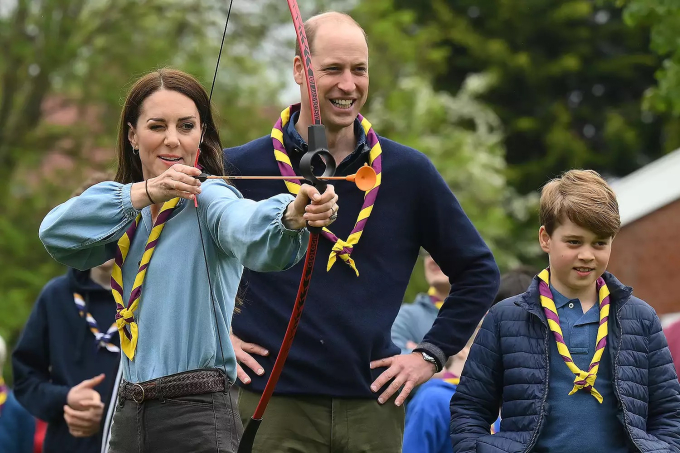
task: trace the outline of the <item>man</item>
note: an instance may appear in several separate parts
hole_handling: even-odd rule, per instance
[[[330,233],[320,240],[316,267],[298,332],[276,390],[259,429],[253,450],[259,452],[400,452],[404,425],[403,403],[411,390],[442,369],[448,357],[462,349],[492,302],[498,287],[499,275],[493,256],[430,161],[417,151],[377,135],[368,122],[357,119],[368,93],[368,47],[364,32],[348,15],[328,13],[308,19],[305,29],[310,44],[320,106],[330,151],[337,164],[337,175],[352,174],[365,164],[372,165],[380,177],[368,197],[351,184],[336,183],[342,209]],[[245,271],[242,279],[244,303],[233,320],[233,341],[237,358],[255,374],[239,369],[240,388],[239,405],[244,422],[252,414],[269,375],[285,332],[299,282],[302,264],[275,275]],[[298,165],[306,146],[308,125],[312,124],[303,66],[298,49],[293,64],[294,77],[300,88],[302,108],[295,106],[285,110],[270,135],[225,152],[226,164],[233,174],[260,175],[299,172]],[[412,354],[400,355],[389,334],[421,246],[430,252],[450,280],[451,290],[432,329]],[[277,181],[244,182],[236,185],[246,197],[258,200],[297,187]],[[387,402],[403,386],[393,403]]]
[[[120,360],[119,337],[114,323],[116,307],[111,291],[110,283],[113,259],[86,272],[70,268],[66,274],[51,280],[43,289],[35,305],[13,354],[16,399],[36,417],[47,422],[48,426],[42,452],[100,453],[102,415],[109,402]],[[111,179],[109,175],[99,173],[86,182],[74,195],[78,195],[94,184]]]

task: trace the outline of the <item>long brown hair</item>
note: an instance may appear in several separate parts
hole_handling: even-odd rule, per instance
[[[164,68],[147,74],[136,81],[128,93],[120,118],[117,146],[117,152],[118,164],[115,181],[123,184],[144,181],[139,155],[133,153],[133,149],[128,139],[129,124],[136,125],[142,104],[147,97],[161,89],[176,91],[190,98],[195,104],[198,110],[201,124],[205,129],[203,142],[199,159],[199,164],[205,172],[215,175],[224,175],[223,153],[222,146],[217,128],[214,121],[208,95],[202,86],[193,76],[178,70]]]

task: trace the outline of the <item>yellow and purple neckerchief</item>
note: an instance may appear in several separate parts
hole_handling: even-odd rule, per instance
[[[434,287],[430,287],[427,293],[432,303],[437,309],[441,308],[444,302],[444,301],[440,299],[437,295],[437,291]]]
[[[95,343],[98,349],[103,348],[111,352],[117,353],[121,351],[116,345],[111,342],[113,334],[117,332],[117,323],[115,322],[110,326],[106,333],[103,333],[99,330],[98,323],[90,313],[86,311],[86,304],[82,296],[78,293],[74,293],[74,300],[79,312],[80,316],[85,318],[89,328],[95,337]]]
[[[372,211],[381,184],[382,152],[378,137],[372,128],[371,123],[359,113],[358,118],[367,138],[367,143],[370,149],[369,156],[369,163],[376,172],[376,185],[370,190],[366,191],[363,204],[354,227],[346,241],[340,239],[327,228],[323,228],[322,235],[334,244],[328,261],[327,270],[331,269],[338,256],[353,269],[358,277],[359,272],[351,256],[354,246],[358,244],[366,223]],[[283,129],[288,123],[292,114],[300,110],[300,104],[294,104],[282,111],[280,117],[274,126],[271,133],[275,156],[282,176],[296,176],[289,157],[283,143]],[[285,181],[286,186],[290,193],[297,195],[301,184],[299,179]]]
[[[0,415],[2,414],[2,410],[7,400],[8,396],[8,388],[5,383],[4,379],[0,376]]]
[[[121,348],[126,356],[133,361],[138,338],[138,328],[134,314],[140,302],[142,287],[151,258],[165,224],[172,214],[179,201],[178,197],[164,203],[149,235],[128,302],[126,307],[123,301],[123,288],[122,267],[127,255],[141,218],[141,212],[118,241],[116,255],[112,273],[111,283],[112,291],[117,306],[116,322],[120,335]]]
[[[573,394],[579,390],[583,390],[593,395],[599,403],[603,403],[603,397],[594,387],[600,362],[607,342],[608,326],[608,320],[610,308],[610,294],[607,286],[603,278],[599,277],[596,282],[600,311],[600,318],[596,341],[596,348],[590,365],[587,371],[580,370],[573,361],[568,348],[564,340],[557,311],[549,285],[550,279],[549,267],[538,274],[540,280],[539,284],[540,300],[548,321],[549,326],[555,337],[558,351],[568,367],[575,375],[574,386],[569,395]]]

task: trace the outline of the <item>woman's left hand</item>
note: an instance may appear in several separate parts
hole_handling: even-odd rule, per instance
[[[337,217],[338,206],[337,203],[338,198],[332,185],[328,185],[324,193],[320,195],[316,188],[307,184],[303,184],[294,201],[289,204],[283,217],[283,223],[286,228],[291,229],[301,229],[308,225],[315,227],[322,227],[330,225]]]

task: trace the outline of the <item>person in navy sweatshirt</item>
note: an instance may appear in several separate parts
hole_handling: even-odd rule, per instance
[[[45,286],[33,308],[12,357],[16,399],[34,416],[49,423],[43,446],[43,452],[95,453],[100,451],[102,414],[108,404],[120,360],[118,332],[114,325],[116,308],[110,287],[110,280],[113,259],[88,271],[69,269],[66,274],[50,281]],[[108,175],[100,174],[90,179],[75,194],[79,194],[92,185],[107,180]]]
[[[357,452],[401,452],[404,423],[404,401],[412,389],[442,369],[448,358],[462,349],[492,302],[499,285],[499,273],[493,255],[430,160],[419,151],[377,135],[370,123],[359,114],[368,94],[368,48],[365,33],[351,17],[338,13],[326,13],[309,19],[305,26],[329,148],[337,164],[337,175],[349,175],[370,164],[379,175],[379,184],[365,194],[349,183],[335,184],[341,200],[338,219],[320,239],[317,258],[305,308],[287,363],[255,439],[254,452]],[[266,274],[245,270],[242,281],[243,304],[232,320],[232,340],[240,366],[239,406],[243,422],[247,422],[259,400],[281,344],[298,288],[302,263],[285,272]],[[225,150],[225,168],[234,175],[299,175],[299,162],[307,147],[307,128],[311,122],[304,71],[299,50],[293,61],[294,79],[300,85],[301,103],[285,109],[270,134],[241,146]],[[391,341],[391,330],[421,246],[430,253],[450,280],[451,288],[430,331],[411,354],[399,355],[400,349]],[[279,193],[298,190],[296,183],[277,181],[235,181],[237,188],[248,198],[260,200]]]
[[[36,425],[36,421],[30,413],[18,403],[13,391],[5,384],[1,371],[4,367],[7,351],[6,344],[3,338],[0,336],[0,452],[5,453],[32,453],[34,448],[34,437]]]

